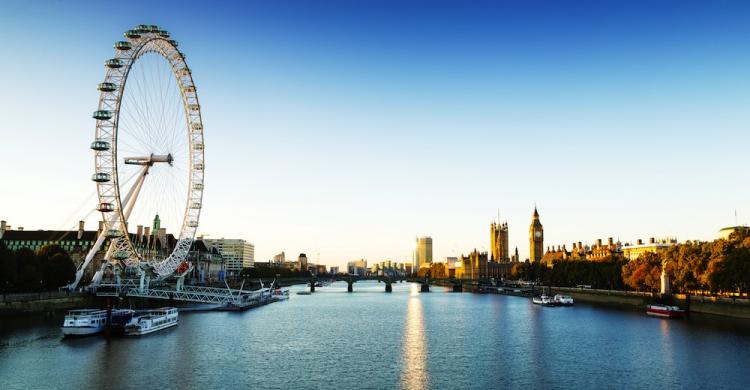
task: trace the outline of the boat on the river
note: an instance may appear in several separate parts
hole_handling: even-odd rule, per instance
[[[111,331],[116,334],[120,334],[124,333],[124,328],[132,319],[136,314],[135,310],[129,309],[112,309],[111,314],[109,325]]]
[[[297,295],[309,295],[313,294],[311,292],[306,290],[301,290],[303,291],[299,291],[298,290]]]
[[[105,329],[107,320],[107,311],[98,309],[78,309],[69,311],[64,318],[62,329],[64,337],[84,336],[93,335],[101,332]]]
[[[285,300],[289,299],[289,288],[284,288],[278,287],[273,290],[272,297],[272,299],[275,301]]]
[[[158,309],[150,310],[142,314],[134,316],[130,322],[125,327],[125,336],[138,336],[151,333],[177,325],[179,320],[179,316],[177,308],[171,307],[164,307]]]
[[[555,304],[554,299],[551,297],[546,295],[542,295],[540,296],[536,296],[532,297],[532,303],[544,306],[554,306]]]
[[[664,305],[656,304],[654,305],[646,305],[646,313],[647,315],[665,318],[682,318],[686,312],[677,306]]]
[[[560,306],[572,306],[574,305],[574,301],[572,297],[566,295],[556,294],[553,298],[555,305]]]

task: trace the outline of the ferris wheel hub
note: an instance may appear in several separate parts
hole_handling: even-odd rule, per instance
[[[151,154],[150,156],[132,157],[127,157],[124,159],[124,163],[130,165],[144,165],[153,166],[154,163],[167,163],[171,166],[173,165],[174,159],[171,153],[164,155],[159,155]]]

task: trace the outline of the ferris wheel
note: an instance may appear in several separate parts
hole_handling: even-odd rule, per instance
[[[98,108],[92,115],[96,122],[95,138],[90,147],[94,153],[95,171],[91,179],[97,187],[98,199],[97,210],[101,213],[104,224],[92,248],[79,267],[72,289],[77,286],[87,265],[106,241],[105,263],[148,270],[161,279],[182,271],[198,227],[204,187],[204,141],[200,107],[192,74],[176,41],[171,39],[169,33],[154,25],[140,25],[124,33],[125,40],[114,43],[115,56],[105,61],[106,77],[98,86],[100,93]],[[174,242],[167,242],[166,229],[172,234]],[[152,217],[154,221],[153,231],[148,231]],[[137,224],[138,232],[134,235],[132,227]]]

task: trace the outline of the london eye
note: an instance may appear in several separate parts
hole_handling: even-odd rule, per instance
[[[68,287],[75,288],[81,280],[84,270],[98,252],[104,250],[104,264],[121,272],[127,269],[163,278],[185,271],[184,267],[199,224],[204,186],[204,140],[200,106],[192,74],[178,45],[168,32],[154,25],[140,25],[124,33],[124,40],[114,43],[114,55],[105,61],[106,76],[97,88],[100,93],[98,107],[92,116],[96,123],[94,139],[90,145],[94,158],[94,171],[91,178],[97,189],[98,200],[96,208],[101,214],[103,226],[93,246],[78,268],[75,281]],[[172,232],[173,242],[166,242],[166,231]],[[101,271],[93,279],[101,278]]]

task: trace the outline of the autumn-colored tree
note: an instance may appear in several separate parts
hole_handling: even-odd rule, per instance
[[[622,277],[625,284],[630,287],[638,291],[657,291],[660,287],[660,283],[662,259],[658,253],[648,252],[641,255],[636,259],[630,261],[622,267]]]

